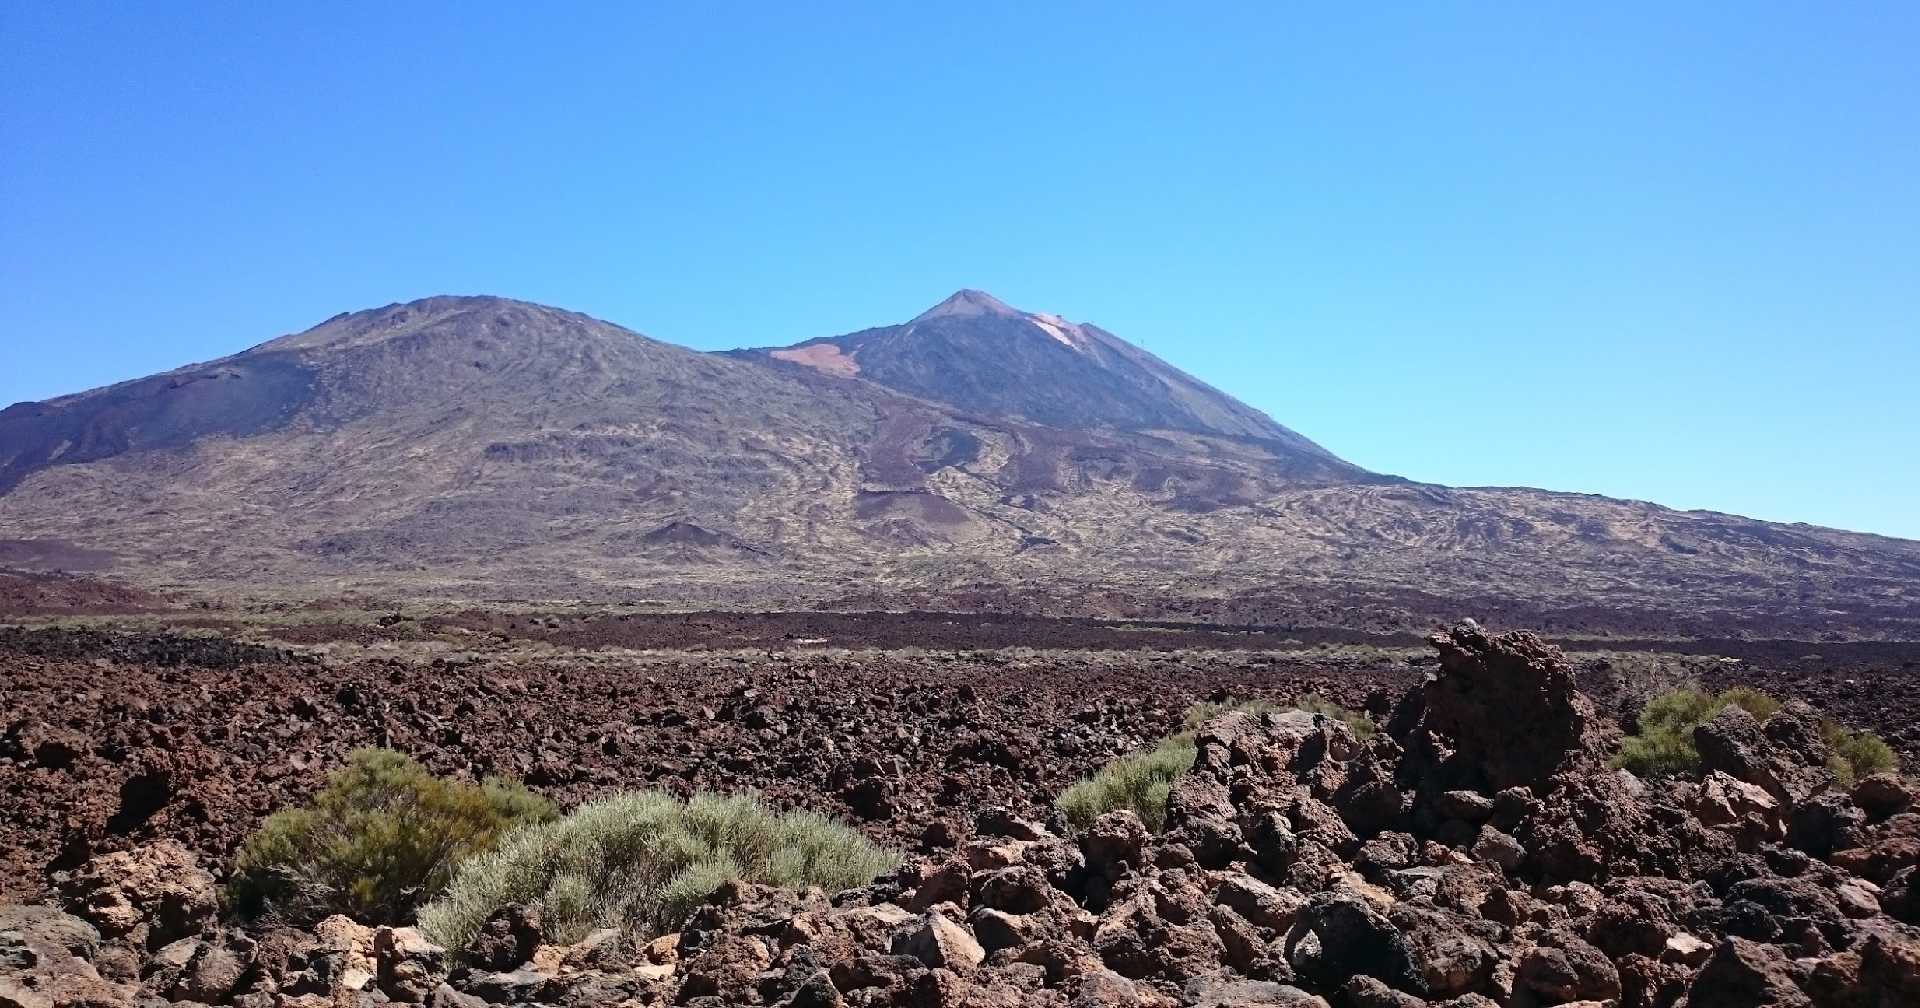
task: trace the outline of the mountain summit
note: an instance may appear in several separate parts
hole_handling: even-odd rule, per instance
[[[930,318],[955,316],[972,317],[987,315],[1007,317],[1017,317],[1023,314],[987,292],[971,288],[960,290],[915,318],[911,322],[919,322]]]
[[[905,323],[745,353],[784,361],[841,377],[862,379],[908,394],[988,416],[1022,419],[1047,426],[1076,429],[1097,428],[1136,431],[1163,430],[1262,440],[1330,460],[1334,457],[1308,439],[1095,325],[1071,322],[1057,315],[1021,311],[982,291],[965,288]]]

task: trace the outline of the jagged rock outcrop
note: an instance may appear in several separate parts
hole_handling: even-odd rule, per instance
[[[1564,771],[1585,771],[1603,765],[1615,732],[1600,719],[1592,702],[1575,688],[1572,669],[1560,651],[1526,630],[1492,636],[1470,620],[1428,640],[1439,654],[1441,670],[1401,700],[1391,715],[1387,730],[1406,750],[1401,775],[1428,799],[1459,789],[1487,795],[1522,786],[1542,795],[1548,782]]]

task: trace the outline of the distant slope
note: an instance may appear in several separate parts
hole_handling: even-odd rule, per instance
[[[966,291],[911,323],[783,349],[704,355],[571,312],[490,297],[441,297],[345,315],[228,358],[0,413],[0,536],[17,566],[60,567],[67,561],[148,588],[176,586],[213,594],[318,597],[354,592],[494,598],[577,598],[738,607],[976,605],[1093,615],[1170,615],[1243,621],[1410,625],[1445,607],[1521,605],[1635,628],[1713,624],[1766,633],[1920,634],[1920,543],[1529,489],[1449,489],[1368,473],[1097,329],[1019,312]]]
[[[1072,323],[1058,316],[1018,311],[980,290],[962,290],[906,323],[743,354],[792,362],[844,377],[858,377],[905,393],[991,416],[1015,417],[1062,429],[1170,430],[1275,441],[1291,450],[1333,458],[1330,453],[1265,416],[1097,327]]]

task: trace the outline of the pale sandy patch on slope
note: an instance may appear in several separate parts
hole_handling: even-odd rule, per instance
[[[810,367],[822,372],[844,377],[852,377],[860,373],[860,368],[853,358],[842,353],[839,347],[829,343],[822,343],[803,347],[771,351],[770,356]]]

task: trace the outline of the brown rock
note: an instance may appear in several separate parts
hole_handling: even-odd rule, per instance
[[[1253,924],[1284,934],[1291,928],[1301,908],[1307,904],[1307,898],[1296,890],[1276,887],[1241,873],[1231,873],[1221,880],[1214,894],[1215,901],[1234,910]]]
[[[1568,935],[1553,935],[1550,943],[1534,947],[1522,955],[1517,972],[1517,982],[1552,1004],[1581,1000],[1609,1000],[1620,996],[1621,986],[1617,969],[1604,953],[1586,942]]]
[[[1101,814],[1079,840],[1089,869],[1101,873],[1110,879],[1119,877],[1127,867],[1139,867],[1143,865],[1142,852],[1149,839],[1149,833],[1137,815],[1128,809]]]
[[[213,877],[201,867],[194,855],[170,840],[94,858],[60,888],[70,911],[95,925],[106,938],[124,941],[145,952],[179,939],[197,933],[218,910],[218,896]]]
[[[902,868],[899,874],[901,884],[909,888],[898,901],[901,906],[915,912],[922,912],[941,902],[965,902],[971,889],[972,871],[966,860],[956,855],[939,860],[922,859]]]
[[[1913,781],[1896,774],[1882,773],[1868,776],[1857,781],[1850,796],[1872,821],[1879,821],[1910,810],[1920,798],[1920,789]]]
[[[1436,795],[1458,790],[1491,793],[1520,785],[1542,792],[1548,780],[1569,767],[1598,768],[1610,743],[1591,702],[1576,690],[1572,670],[1563,653],[1525,630],[1492,636],[1468,620],[1428,641],[1439,653],[1442,672],[1405,696],[1388,721],[1388,733],[1406,750],[1401,774],[1413,773],[1424,791]]]
[[[134,1002],[132,989],[103,979],[91,962],[100,945],[100,934],[90,923],[47,906],[0,906],[0,1004],[12,1008],[131,1008]]]
[[[378,986],[395,1002],[423,1003],[445,977],[449,964],[446,950],[427,939],[415,928],[381,927],[375,933],[373,943]]]
[[[539,908],[510,903],[493,913],[465,947],[463,958],[476,968],[495,972],[510,971],[531,960],[544,938]]]
[[[1722,940],[1688,989],[1688,1008],[1811,1008],[1813,1000],[1795,983],[1789,959],[1776,947],[1735,937]]]
[[[937,909],[924,915],[917,925],[902,932],[893,942],[893,952],[915,957],[930,968],[942,968],[960,972],[970,971],[986,958],[985,949],[967,928],[949,919]]]
[[[1362,898],[1342,893],[1316,895],[1300,913],[1284,942],[1288,962],[1302,977],[1328,989],[1338,989],[1355,975],[1376,977],[1395,989],[1412,992],[1424,989],[1406,937],[1380,912]]]
[[[221,1003],[237,990],[253,963],[255,943],[245,935],[236,931],[220,932],[212,938],[185,938],[162,947],[142,970],[144,986],[177,1001]]]
[[[1480,861],[1496,865],[1504,872],[1513,872],[1524,862],[1527,852],[1517,839],[1489,825],[1482,828],[1471,849],[1472,856]]]
[[[1500,929],[1483,921],[1410,903],[1399,903],[1387,912],[1387,919],[1404,937],[1409,962],[1419,982],[1418,989],[1424,996],[1436,998],[1454,996],[1485,987],[1499,955],[1493,942],[1501,936]]]
[[[1070,1004],[1071,1008],[1175,1008],[1180,1003],[1146,986],[1138,984],[1109,970],[1101,970],[1085,975],[1077,984]]]
[[[1758,784],[1750,783],[1715,769],[1706,775],[1694,797],[1691,809],[1702,824],[1735,836],[1742,850],[1753,850],[1762,842],[1783,839],[1786,834],[1786,824],[1780,801]]]

